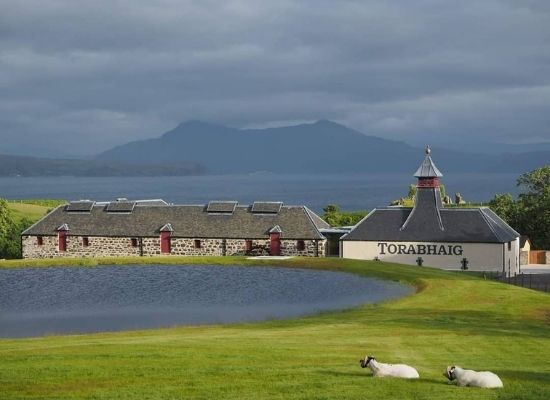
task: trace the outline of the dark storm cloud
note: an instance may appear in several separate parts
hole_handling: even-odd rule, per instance
[[[550,102],[550,7],[547,1],[363,1],[168,1],[6,1],[0,0],[0,131],[3,137],[0,152],[69,155],[90,154],[129,140],[155,136],[187,119],[200,119],[238,126],[264,126],[323,118],[334,119],[370,134],[416,142],[470,140],[517,142],[550,141],[550,114],[545,110]]]

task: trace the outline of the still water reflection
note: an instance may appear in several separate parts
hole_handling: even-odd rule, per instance
[[[411,288],[403,285],[339,272],[281,268],[221,266],[153,266],[106,266],[94,268],[77,268],[61,267],[0,270],[0,337],[20,337],[52,334],[112,331],[186,325],[228,323],[294,317],[330,310],[334,310],[405,295],[412,292]]]

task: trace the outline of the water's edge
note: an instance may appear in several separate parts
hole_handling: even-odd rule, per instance
[[[196,265],[190,266],[142,265],[140,269],[135,266],[103,266],[99,268],[44,267],[40,268],[20,268],[0,270],[0,337],[28,337],[55,334],[87,333],[194,325],[239,323],[302,317],[323,312],[340,310],[401,297],[414,293],[413,287],[402,284],[345,272],[269,266],[228,266]]]

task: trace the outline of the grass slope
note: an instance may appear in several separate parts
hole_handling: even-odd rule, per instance
[[[376,262],[329,259],[293,259],[276,264],[286,267],[305,267],[338,270],[410,283],[420,288],[417,294],[398,300],[300,319],[238,325],[186,327],[129,332],[0,340],[0,398],[79,399],[258,399],[262,398],[297,399],[550,399],[550,296],[544,294],[459,273]],[[492,370],[500,375],[505,386],[502,390],[462,388],[447,384],[442,372],[450,363],[481,370]],[[367,353],[373,354],[382,361],[408,363],[418,368],[421,380],[373,379],[368,371],[359,369],[358,360]],[[148,259],[152,263],[269,265],[274,262],[245,260],[241,258],[167,258]],[[1,262],[0,267],[29,266],[28,260]],[[144,259],[105,260],[99,263],[138,263]],[[60,264],[60,260],[42,262],[43,266]],[[90,266],[97,262],[81,263]],[[64,260],[67,265],[75,260]]]
[[[54,207],[51,207],[40,205],[24,203],[12,202],[8,202],[8,207],[12,212],[14,218],[18,223],[22,218],[26,217],[32,221],[35,222],[44,216],[47,212]]]

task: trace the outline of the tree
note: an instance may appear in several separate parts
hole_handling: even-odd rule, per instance
[[[517,186],[522,186],[528,190],[528,192],[519,194],[518,207],[519,211],[517,221],[518,226],[528,235],[534,247],[540,249],[550,249],[550,166],[546,166],[521,175],[517,182]]]
[[[515,230],[529,237],[534,248],[539,249],[550,249],[550,166],[545,166],[523,174],[517,179],[517,185],[524,188],[526,192],[520,194],[515,202],[511,194],[496,195],[489,203],[490,208],[512,226]]]
[[[410,184],[409,187],[407,198],[410,199],[414,199],[416,195],[417,191],[417,186],[414,184]]]
[[[536,169],[528,173],[525,173],[520,176],[517,181],[517,186],[524,186],[528,190],[529,190],[528,194],[537,194],[542,195],[550,189],[550,165],[548,165],[543,167]]]
[[[20,235],[22,231],[29,227],[33,222],[27,218],[24,218],[17,222],[13,217],[11,212],[5,199],[0,199],[0,258],[19,258],[21,255],[21,242]]]
[[[341,211],[337,205],[331,204],[323,208],[324,213],[322,217],[328,224],[335,227],[338,226],[351,226],[356,224],[368,213],[365,211],[345,212]]]
[[[497,194],[488,204],[491,209],[505,221],[509,224],[513,224],[516,220],[517,205],[514,200],[511,194]]]

